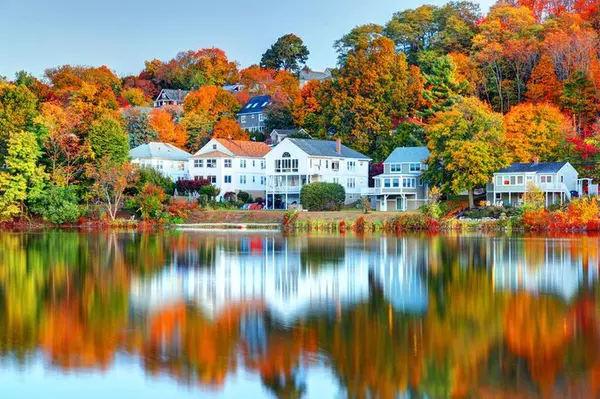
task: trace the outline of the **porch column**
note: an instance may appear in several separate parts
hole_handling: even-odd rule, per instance
[[[509,205],[512,206],[511,192],[509,190]]]
[[[286,175],[286,182],[285,199],[285,203],[286,203],[285,208],[287,211],[288,207],[288,192],[289,188],[288,181],[288,175]]]

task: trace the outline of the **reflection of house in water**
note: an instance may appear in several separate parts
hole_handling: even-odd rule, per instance
[[[588,285],[597,279],[599,261],[597,252],[591,253],[582,249],[582,245],[586,244],[586,240],[592,240],[591,245],[598,246],[597,238],[580,238],[574,239],[563,238],[551,239],[534,238],[512,239],[500,239],[491,241],[492,249],[494,283],[497,288],[515,290],[523,290],[534,293],[546,293],[558,295],[567,300],[572,299],[578,292],[581,285]]]
[[[244,238],[234,246],[228,246],[228,242],[219,242],[209,265],[187,264],[183,267],[176,264],[149,278],[135,280],[132,284],[132,305],[138,309],[153,311],[172,303],[184,301],[193,303],[200,307],[207,316],[216,317],[229,306],[252,303],[264,305],[274,319],[285,323],[313,314],[334,313],[344,307],[367,301],[373,288],[369,281],[369,273],[373,276],[384,297],[396,311],[421,313],[427,309],[428,295],[426,283],[421,279],[427,253],[422,241],[410,238],[383,238],[366,243],[361,240],[330,240],[326,237],[313,238],[303,237],[282,238],[266,236],[261,238],[261,245],[249,245],[251,238]],[[329,254],[321,256],[322,262],[314,255],[320,249]]]

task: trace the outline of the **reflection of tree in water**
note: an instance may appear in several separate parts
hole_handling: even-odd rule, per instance
[[[326,265],[334,267],[344,263],[346,252],[344,240],[339,237],[319,237],[309,237],[306,241],[305,245],[301,246],[300,253],[301,265],[303,269],[317,269]]]

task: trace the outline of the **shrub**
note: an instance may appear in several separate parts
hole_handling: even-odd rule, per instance
[[[284,213],[283,220],[283,228],[286,230],[290,230],[294,229],[297,220],[299,216],[299,212],[296,210],[289,210]]]
[[[580,225],[586,224],[598,218],[600,212],[600,208],[598,203],[598,199],[593,197],[589,197],[585,198],[574,199],[569,205],[567,209],[567,215],[568,219],[571,224]]]
[[[544,208],[545,200],[545,192],[532,182],[528,182],[526,191],[523,196],[523,202],[524,200],[523,208],[525,209],[536,210]]]
[[[214,186],[209,184],[210,185],[204,185],[200,188],[199,193],[204,196],[208,197],[209,200],[213,200],[219,195],[220,191],[221,190]]]
[[[184,200],[177,200],[173,199],[168,205],[167,208],[167,212],[171,222],[174,223],[183,223],[192,211],[197,208],[197,204],[194,202],[190,203]]]
[[[165,176],[161,173],[153,168],[149,167],[141,167],[136,170],[137,180],[136,186],[137,192],[142,191],[144,186],[148,183],[150,183],[161,188],[166,194],[170,195],[174,194],[175,184],[170,178]]]
[[[244,203],[251,203],[252,201],[252,196],[247,192],[243,191],[239,191],[237,194],[237,198]]]
[[[300,199],[301,203],[304,208],[312,211],[335,210],[340,210],[344,203],[345,199],[345,189],[338,183],[316,182],[304,185],[301,190]]]
[[[133,202],[136,209],[136,212],[140,214],[143,220],[158,219],[162,218],[163,208],[163,203],[167,198],[162,188],[151,183],[146,183],[140,192],[133,198]]]
[[[364,214],[368,214],[372,209],[371,205],[371,201],[369,197],[366,196],[361,198],[360,205]]]
[[[181,194],[195,192],[199,192],[202,187],[207,185],[211,185],[211,182],[207,179],[196,179],[194,180],[180,180],[176,182],[176,187],[180,195]]]
[[[237,198],[237,196],[235,192],[226,192],[223,197],[225,201],[230,202],[235,202]]]
[[[50,185],[42,192],[31,199],[31,204],[30,208],[32,212],[39,215],[45,220],[54,224],[60,224],[74,222],[78,219],[81,214],[77,195],[74,189],[69,187],[63,187],[55,185]]]

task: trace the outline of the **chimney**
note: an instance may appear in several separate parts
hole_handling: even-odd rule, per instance
[[[233,139],[231,135],[228,135],[228,140],[231,141],[233,140],[231,139]]]
[[[178,98],[178,103],[182,102],[181,101],[181,89],[178,89],[178,96],[177,100]]]
[[[539,163],[539,157],[535,157],[533,161],[533,164],[536,165]]]
[[[336,152],[339,154],[341,154],[341,139],[338,138],[336,141]]]

